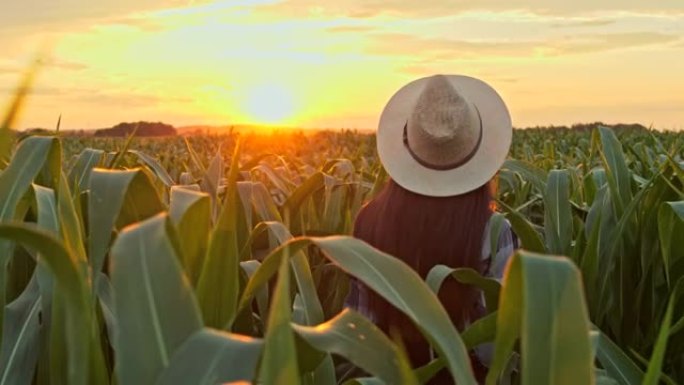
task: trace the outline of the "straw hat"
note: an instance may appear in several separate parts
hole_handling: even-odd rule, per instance
[[[512,137],[511,119],[507,107],[495,90],[481,80],[461,75],[436,75],[414,81],[401,88],[390,100],[382,113],[377,134],[377,146],[380,159],[391,178],[404,188],[422,195],[435,196],[454,196],[474,190],[488,182],[496,173],[503,163],[508,153]]]

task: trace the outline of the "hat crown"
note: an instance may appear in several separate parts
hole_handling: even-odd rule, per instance
[[[475,106],[467,100],[449,80],[445,75],[435,75],[427,81],[408,119],[406,128],[407,144],[413,156],[420,162],[427,166],[432,165],[438,169],[446,169],[455,168],[469,159],[477,148],[481,135],[481,124],[479,114]]]

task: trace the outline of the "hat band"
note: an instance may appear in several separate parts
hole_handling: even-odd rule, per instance
[[[403,142],[410,155],[420,164],[425,167],[430,169],[443,171],[457,168],[463,165],[473,158],[477,152],[481,144],[483,135],[482,120],[479,111],[476,106],[474,106],[478,116],[479,126],[479,135],[476,144],[469,154],[459,161],[443,165],[441,164],[436,164],[428,162],[418,156],[412,149],[409,143],[407,132],[408,120],[405,124],[403,131]]]

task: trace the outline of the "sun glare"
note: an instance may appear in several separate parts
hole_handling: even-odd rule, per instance
[[[264,124],[285,124],[289,123],[293,116],[295,107],[293,94],[289,89],[284,86],[276,84],[261,84],[249,90],[245,96],[245,109],[248,116],[253,123]]]

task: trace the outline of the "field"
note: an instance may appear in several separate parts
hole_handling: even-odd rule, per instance
[[[674,384],[684,382],[684,239],[684,134],[629,130],[615,131],[600,126],[588,131],[550,130],[516,130],[510,157],[497,177],[497,221],[508,218],[524,247],[511,259],[503,286],[471,270],[437,266],[423,279],[397,261],[348,236],[359,207],[379,191],[387,177],[376,159],[374,137],[349,131],[335,132],[188,136],[155,139],[30,136],[17,141],[5,133],[0,140],[0,263],[0,287],[3,291],[0,384],[213,384],[243,381],[266,384],[421,383],[445,366],[460,384],[476,384],[469,367],[467,349],[487,341],[495,342],[496,352],[486,383],[557,384]],[[341,307],[348,287],[348,275],[357,277],[411,317],[434,346],[438,358],[424,368],[410,368],[398,336],[386,336],[361,315]],[[450,323],[434,293],[449,276],[484,290],[489,315],[459,333]],[[339,369],[346,359],[363,369],[369,377],[345,379]]]

